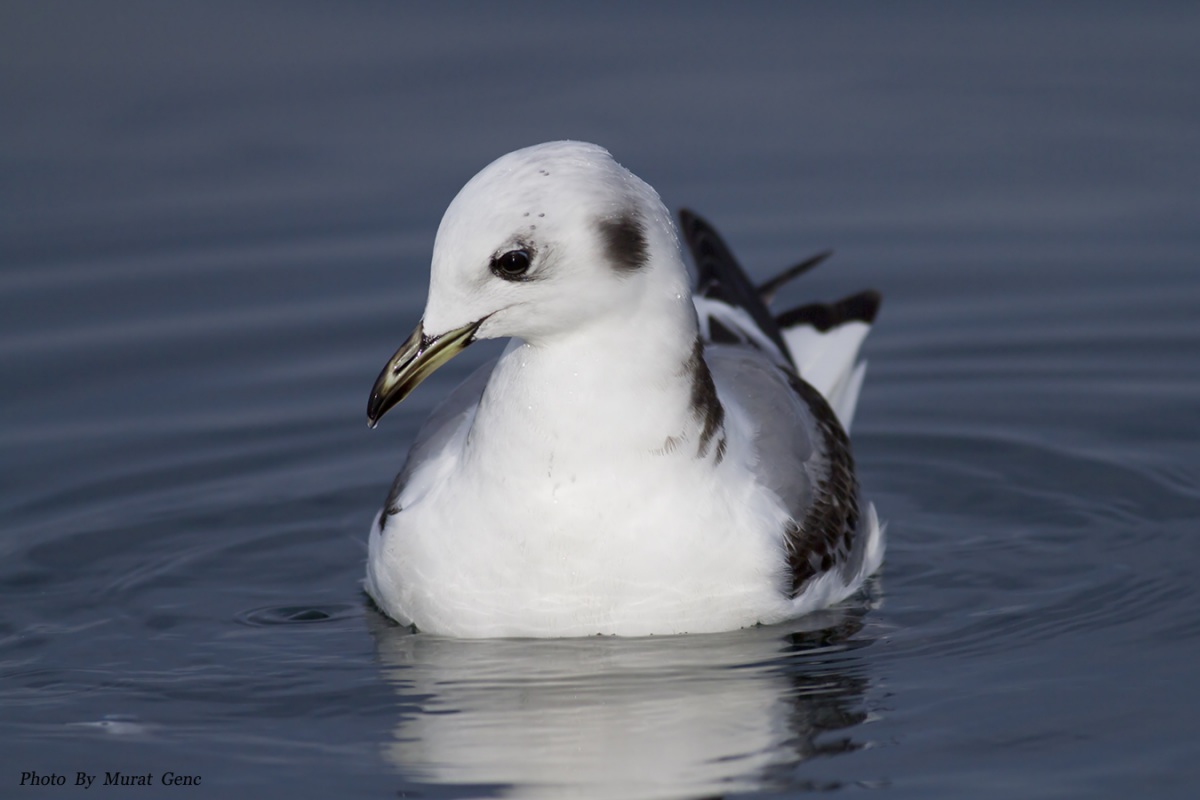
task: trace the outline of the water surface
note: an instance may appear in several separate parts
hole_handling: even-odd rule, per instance
[[[0,359],[6,379],[0,428],[0,795],[16,794],[22,772],[200,774],[203,796],[645,797],[790,796],[813,790],[874,790],[902,797],[1187,797],[1200,778],[1195,668],[1200,652],[1197,523],[1200,519],[1198,105],[1200,15],[1184,5],[1148,8],[1011,6],[990,13],[938,5],[825,9],[656,4],[646,9],[563,11],[532,5],[407,9],[387,4],[125,4],[108,7],[41,3],[7,7],[0,35]],[[598,141],[655,186],[669,206],[689,205],[712,219],[758,276],[828,246],[838,254],[786,299],[798,303],[874,286],[885,294],[853,436],[862,484],[889,523],[889,560],[867,592],[843,608],[789,625],[698,637],[550,642],[458,642],[405,632],[373,612],[360,594],[367,528],[421,419],[489,351],[477,346],[431,379],[374,433],[364,426],[365,397],[378,370],[420,315],[436,221],[461,184],[496,155],[561,136]]]

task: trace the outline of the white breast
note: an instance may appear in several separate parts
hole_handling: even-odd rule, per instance
[[[451,448],[413,475],[400,497],[401,510],[372,532],[368,589],[389,614],[431,632],[459,636],[492,636],[680,633],[723,630],[786,618],[792,607],[784,592],[782,529],[786,515],[775,497],[757,485],[745,463],[752,456],[741,443],[750,441],[745,421],[733,413],[727,421],[730,446],[719,466],[695,456],[695,442],[682,442],[670,451],[644,449],[616,458],[551,434],[541,422],[537,432],[514,423],[513,409],[488,408],[486,402],[474,422],[470,445],[464,428],[459,451]],[[487,424],[492,412],[507,422],[501,430]],[[511,436],[526,443],[513,449]]]

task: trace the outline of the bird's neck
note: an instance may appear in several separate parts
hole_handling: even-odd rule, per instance
[[[694,404],[694,375],[697,352],[697,325],[689,296],[683,302],[654,314],[601,320],[545,342],[513,342],[498,362],[481,401],[467,446],[473,456],[493,462],[506,462],[514,452],[530,453],[528,469],[538,469],[546,460],[594,462],[605,453],[669,454],[680,440],[697,437]]]

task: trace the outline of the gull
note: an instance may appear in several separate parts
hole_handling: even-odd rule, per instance
[[[470,180],[449,205],[436,234],[427,302],[420,323],[380,373],[367,403],[370,427],[436,369],[478,339],[509,338],[508,347],[450,394],[423,425],[370,531],[365,590],[383,613],[422,632],[453,637],[637,636],[713,632],[784,621],[838,602],[854,594],[882,563],[885,537],[873,505],[861,501],[847,432],[867,367],[857,356],[881,301],[873,290],[772,315],[767,306],[778,287],[824,260],[824,252],[755,287],[712,226],[692,212],[681,211],[679,228],[696,264],[699,284],[693,293],[671,216],[654,190],[595,144],[563,141],[532,146],[500,157]]]

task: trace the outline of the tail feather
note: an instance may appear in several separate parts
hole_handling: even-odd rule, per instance
[[[758,286],[758,293],[763,302],[769,305],[773,299],[776,292],[787,283],[815,268],[833,254],[833,250],[827,250],[816,254],[789,268]]]
[[[754,285],[713,226],[697,214],[682,208],[679,212],[680,226],[684,240],[690,251],[698,273],[697,293],[704,298],[721,302],[731,307],[741,309],[753,320],[755,327],[773,343],[782,353],[785,349],[780,328]]]
[[[810,304],[789,310],[775,318],[780,325],[791,357],[801,377],[819,391],[830,403],[844,428],[849,431],[856,406],[859,390],[865,374],[865,362],[858,362],[858,354],[881,305],[880,293],[868,289],[829,304]]]
[[[755,287],[714,228],[697,214],[683,209],[680,213],[681,232],[699,271],[695,302],[704,339],[717,343],[742,343],[759,348],[784,367],[790,367],[826,399],[848,432],[866,370],[865,362],[858,362],[859,351],[881,304],[881,294],[872,290],[861,291],[831,303],[811,303],[774,315],[767,306],[781,287],[820,264],[831,255],[831,250],[815,254]]]
[[[798,326],[784,331],[784,337],[799,375],[825,397],[833,407],[844,427],[848,429],[853,416],[861,375],[856,379],[854,375],[858,365],[857,359],[860,348],[871,328],[864,322],[848,322],[823,332],[807,326]]]
[[[848,322],[858,321],[869,324],[874,321],[882,301],[880,293],[874,290],[865,290],[828,304],[816,303],[796,307],[777,316],[776,321],[779,326],[785,329],[799,325],[808,325],[822,332]]]

